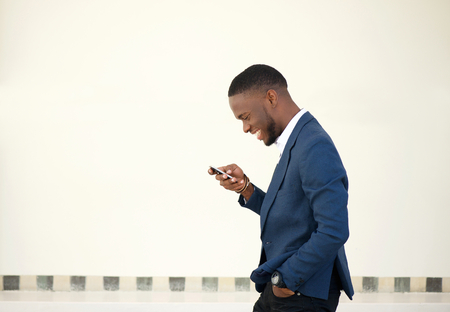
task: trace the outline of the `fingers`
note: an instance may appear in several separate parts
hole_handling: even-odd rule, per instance
[[[236,164],[232,164],[228,165],[220,168],[222,168],[221,170],[233,176],[239,177],[239,172],[243,172],[242,171]]]
[[[235,164],[229,164],[231,165],[224,166],[221,170],[232,176],[237,178],[238,180],[243,179],[244,175],[244,174],[241,168]]]
[[[236,164],[232,164],[218,168],[225,172],[230,171],[232,172],[237,166]]]
[[[222,186],[225,185],[237,183],[240,180],[235,177],[229,178],[227,175],[217,174],[215,178],[215,179],[219,181]]]
[[[220,179],[220,185],[226,189],[232,191],[237,191],[241,189],[242,189],[244,181],[245,180],[239,180],[235,178],[231,179]]]
[[[241,169],[235,164],[230,164],[230,165],[219,167],[218,169],[222,171],[231,176],[232,176],[231,181],[231,182],[235,183],[242,179],[243,177],[243,173]],[[223,178],[225,179],[228,177],[225,175],[223,175]]]
[[[241,190],[245,181],[244,176],[242,169],[235,164],[230,164],[230,165],[218,167],[216,168],[218,169],[226,173],[226,174],[219,174],[209,167],[208,172],[211,175],[216,175],[214,179],[218,180],[221,186],[228,190],[235,191]],[[228,178],[227,174],[231,176],[233,178]]]
[[[217,168],[213,168],[211,166],[208,170],[208,174],[213,175],[217,175],[221,174],[215,169]],[[223,172],[223,167],[218,167],[217,169]],[[224,177],[226,176],[225,174]]]
[[[291,296],[295,294],[294,292],[287,288],[278,288],[277,286],[273,285],[272,287],[274,295],[277,297],[282,298],[286,298]]]

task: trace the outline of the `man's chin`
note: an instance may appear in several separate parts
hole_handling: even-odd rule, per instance
[[[265,140],[263,141],[266,146],[271,146],[274,142],[275,144],[276,139],[274,139],[270,138],[269,140]]]

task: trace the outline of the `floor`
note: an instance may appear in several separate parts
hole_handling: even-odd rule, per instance
[[[205,312],[230,312],[247,312],[252,310],[253,303],[259,295],[254,292],[219,293],[159,292],[76,292],[4,291],[0,293],[0,312],[29,312],[33,311],[52,312],[123,312]],[[450,311],[450,293],[360,293],[355,295],[354,300],[350,301],[343,295],[337,312],[446,312]]]

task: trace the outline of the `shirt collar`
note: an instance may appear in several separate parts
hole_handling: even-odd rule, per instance
[[[278,149],[280,153],[280,159],[282,155],[285,147],[290,136],[297,123],[303,114],[307,112],[307,110],[305,109],[301,109],[290,121],[282,133],[277,139],[275,142],[276,146]]]

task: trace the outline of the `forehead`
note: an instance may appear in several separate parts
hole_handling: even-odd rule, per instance
[[[238,119],[244,114],[252,111],[256,109],[260,108],[265,98],[258,92],[252,92],[250,93],[243,93],[239,94],[229,97],[229,105],[235,116]]]

